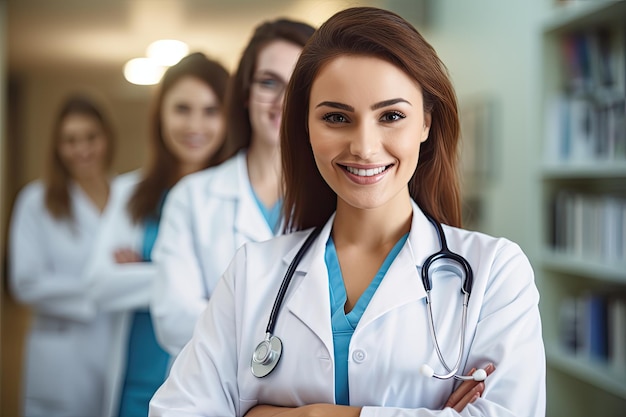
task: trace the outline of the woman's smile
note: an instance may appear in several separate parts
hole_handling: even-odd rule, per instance
[[[347,177],[354,182],[361,185],[367,185],[376,183],[382,180],[388,172],[389,168],[393,167],[393,164],[385,165],[381,165],[373,167],[361,167],[353,165],[346,165],[338,164],[345,172]]]

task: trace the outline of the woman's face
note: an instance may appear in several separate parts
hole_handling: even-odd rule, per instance
[[[408,183],[417,166],[420,146],[428,137],[430,125],[430,115],[424,113],[422,88],[401,69],[382,59],[364,56],[341,56],[331,60],[321,68],[311,88],[308,119],[310,142],[318,169],[325,180],[338,196],[338,204],[345,203],[358,209],[368,209],[381,207],[400,199],[405,203],[408,196]]]
[[[249,113],[252,130],[252,141],[260,141],[270,146],[279,146],[279,133],[281,121],[285,87],[291,77],[293,70],[301,52],[302,48],[296,44],[282,40],[277,40],[269,43],[261,49],[257,57],[256,67],[251,86],[249,104]]]
[[[162,133],[166,147],[182,165],[183,171],[188,173],[202,169],[217,150],[224,140],[223,135],[224,123],[221,104],[213,89],[203,81],[195,77],[187,76],[177,81],[164,95],[161,109]]]
[[[99,120],[96,117],[85,114],[76,113],[67,115],[61,123],[59,141],[57,145],[57,149],[60,159],[72,178],[79,180],[97,177],[105,174],[107,167],[107,157],[108,139]]]

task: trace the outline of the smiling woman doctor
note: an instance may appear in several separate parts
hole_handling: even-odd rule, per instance
[[[432,48],[410,24],[391,12],[373,8],[347,9],[330,18],[305,46],[288,87],[282,129],[282,150],[285,181],[284,211],[288,229],[298,231],[263,243],[250,243],[241,247],[218,285],[195,330],[194,336],[175,362],[168,379],[151,400],[151,416],[188,415],[217,416],[454,416],[543,416],[545,412],[545,366],[537,293],[530,264],[517,244],[462,229],[456,166],[459,126],[455,95],[444,66]],[[485,382],[469,381],[459,384],[451,375],[472,374]],[[314,236],[306,253],[296,255],[309,236]],[[455,255],[429,257],[446,248]]]

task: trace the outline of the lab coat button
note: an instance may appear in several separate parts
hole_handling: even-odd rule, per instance
[[[365,361],[367,354],[366,356],[366,352],[360,349],[358,349],[354,351],[352,355],[353,359],[356,363],[361,363]]]

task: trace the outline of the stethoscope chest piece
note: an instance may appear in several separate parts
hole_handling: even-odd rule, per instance
[[[256,347],[251,360],[251,370],[254,376],[261,378],[266,376],[271,373],[278,363],[282,353],[282,342],[278,337],[268,334],[266,338],[260,343]]]

